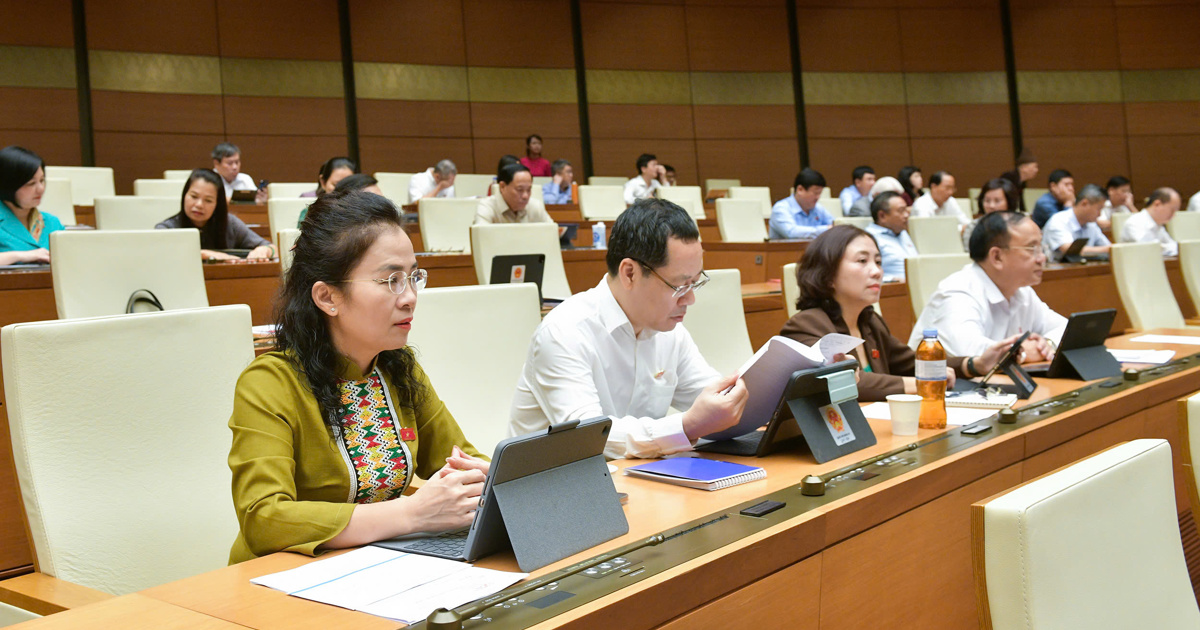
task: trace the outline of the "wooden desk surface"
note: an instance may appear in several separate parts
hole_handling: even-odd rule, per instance
[[[87,628],[91,630],[163,630],[172,629],[231,630],[241,627],[211,616],[169,604],[157,599],[138,594],[130,594],[47,616],[15,626],[23,630],[50,630]]]
[[[989,439],[812,510],[560,615],[536,627],[721,628],[756,628],[767,622],[790,627],[867,628],[906,618],[906,627],[937,628],[974,627],[976,611],[971,581],[969,504],[1126,439],[1163,436],[1179,449],[1175,399],[1200,389],[1200,367],[1189,368]],[[769,472],[767,479],[715,492],[701,492],[615,474],[617,490],[629,493],[629,534],[535,572],[534,577],[687,522],[735,507],[777,490],[792,489],[804,475],[825,473],[914,442],[914,438],[892,436],[888,422],[871,421],[878,445],[824,464],[816,464],[806,451],[780,452],[761,460],[723,456],[719,458],[763,465]],[[253,628],[384,627],[384,620],[295,598],[248,583],[249,578],[296,567],[312,560],[298,555],[280,553],[144,591],[144,595]],[[1078,381],[1043,379],[1027,406],[1082,386]],[[481,560],[480,566],[515,570],[510,553]],[[746,609],[766,598],[785,598],[789,606],[762,611]],[[1179,512],[1189,509],[1177,457],[1175,469]],[[1146,347],[1122,337],[1111,340],[1111,347]],[[1182,356],[1197,351],[1197,346],[1168,346]],[[1199,337],[1199,331],[1154,331]],[[942,433],[922,430],[917,440]],[[812,584],[812,589],[798,589],[795,584]],[[621,468],[638,462],[619,461]]]

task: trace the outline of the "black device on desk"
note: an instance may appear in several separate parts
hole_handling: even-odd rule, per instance
[[[1093,380],[1121,375],[1121,365],[1108,351],[1104,344],[1116,317],[1116,309],[1102,309],[1071,314],[1053,360],[1047,368],[1027,369],[1030,374],[1055,378],[1077,378],[1083,380]]]
[[[1083,255],[1082,250],[1089,245],[1090,239],[1086,238],[1080,238],[1074,240],[1066,251],[1060,255],[1059,260],[1063,262],[1076,263],[1081,263],[1091,261],[1104,262],[1109,260],[1108,254],[1097,254]]]
[[[574,241],[577,237],[578,233],[578,223],[558,223],[558,226],[565,229],[560,236],[560,247],[563,249],[575,249]]]
[[[545,254],[521,254],[517,255],[497,255],[492,259],[489,284],[498,284],[532,282],[537,285],[540,301],[542,294],[542,285],[545,263]]]
[[[611,418],[599,417],[554,425],[543,431],[505,439],[496,446],[478,510],[470,527],[446,534],[408,536],[372,543],[384,548],[469,562],[511,546],[521,571],[531,571],[626,533],[628,524],[602,453],[611,427]]]
[[[1031,335],[1031,331],[1026,331],[1014,342],[986,375],[978,382],[965,379],[960,379],[956,381],[953,391],[971,391],[981,389],[996,389],[1005,393],[1016,394],[1019,399],[1028,399],[1037,388],[1037,384],[1030,375],[1020,364],[1021,346]],[[1013,381],[1013,385],[1001,384],[988,386],[988,381],[998,371],[1002,371]]]

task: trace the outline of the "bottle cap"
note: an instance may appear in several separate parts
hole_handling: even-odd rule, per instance
[[[937,329],[933,328],[928,328],[923,330],[923,337],[928,338],[932,337],[936,338],[938,335]]]

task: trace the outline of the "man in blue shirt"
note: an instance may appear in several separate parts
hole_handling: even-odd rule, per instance
[[[874,222],[865,229],[875,237],[881,256],[884,281],[905,281],[905,259],[917,255],[917,251],[907,231],[907,227],[910,210],[901,195],[888,191],[880,194],[871,203],[871,211]]]
[[[844,216],[852,216],[850,212],[854,203],[869,193],[876,180],[876,175],[872,168],[864,165],[856,167],[852,172],[852,185],[845,188],[838,194]]]
[[[795,178],[792,194],[774,204],[769,222],[771,239],[807,239],[814,238],[825,231],[833,222],[832,216],[817,204],[826,185],[823,175],[810,168],[805,168]]]
[[[543,186],[543,204],[548,205],[572,204],[573,167],[566,159],[558,159],[552,163],[553,178]]]
[[[1049,176],[1049,191],[1041,196],[1036,202],[1033,212],[1032,217],[1039,228],[1043,228],[1050,217],[1061,211],[1072,207],[1075,196],[1074,181],[1071,173],[1063,169],[1056,169]]]

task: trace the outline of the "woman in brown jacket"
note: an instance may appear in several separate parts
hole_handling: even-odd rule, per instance
[[[860,401],[882,401],[890,394],[916,393],[914,351],[891,334],[885,321],[872,307],[879,299],[883,275],[878,247],[873,237],[865,231],[849,225],[831,227],[811,243],[800,260],[798,275],[801,296],[797,305],[799,311],[785,325],[780,334],[809,345],[816,343],[824,335],[835,332],[862,338],[866,342],[852,352],[863,368],[858,386]],[[987,373],[1005,350],[1015,341],[1015,337],[995,344],[979,357],[947,357],[949,385],[953,385],[955,377],[974,378]]]

